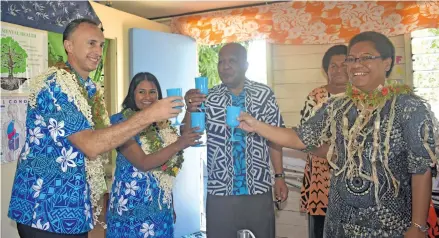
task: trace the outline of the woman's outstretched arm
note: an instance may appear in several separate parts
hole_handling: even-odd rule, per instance
[[[248,114],[246,113],[242,113],[238,119],[240,122],[239,128],[240,128],[248,132],[254,132],[260,135],[270,141],[279,145],[293,149],[302,150],[306,149],[306,145],[301,141],[296,131],[288,128],[284,128],[272,126],[257,120]]]

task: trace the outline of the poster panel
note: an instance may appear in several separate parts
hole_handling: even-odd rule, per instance
[[[27,95],[29,92],[29,81],[36,76],[44,72],[48,67],[48,55],[47,32],[2,22],[1,33],[1,91],[2,95],[6,94],[15,95],[18,93],[21,95]]]
[[[1,139],[1,164],[8,163],[17,160],[20,155],[23,146],[25,142],[26,134],[25,124],[26,118],[26,112],[28,101],[28,96],[2,96],[0,100],[0,107],[1,121],[0,125]]]

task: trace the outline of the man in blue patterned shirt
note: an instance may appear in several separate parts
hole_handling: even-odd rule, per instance
[[[207,212],[207,234],[209,238],[236,237],[237,231],[243,229],[249,229],[258,237],[275,238],[275,224],[270,165],[271,159],[276,177],[274,186],[276,199],[284,201],[288,195],[288,189],[284,180],[282,160],[282,149],[279,145],[273,144],[256,134],[247,134],[239,129],[235,129],[234,136],[239,142],[230,142],[231,130],[226,124],[226,107],[231,105],[239,107],[244,111],[261,120],[271,125],[278,126],[283,126],[283,121],[273,92],[268,86],[248,80],[245,76],[248,66],[246,49],[240,44],[232,43],[224,46],[219,53],[218,71],[222,84],[210,89],[207,97],[194,89],[188,91],[185,97],[188,112],[198,111],[200,103],[206,101],[207,158],[208,181]],[[190,113],[185,116],[186,125],[190,125]]]
[[[26,126],[27,136],[17,166],[8,215],[12,219],[16,221],[19,235],[23,238],[86,237],[88,233],[94,226],[90,194],[90,185],[87,179],[85,164],[88,159],[93,160],[99,155],[121,145],[154,122],[174,117],[181,111],[172,108],[183,103],[173,103],[178,97],[162,100],[142,111],[125,122],[106,128],[93,130],[90,120],[95,116],[90,114],[90,106],[86,97],[92,98],[96,92],[96,87],[89,77],[89,73],[96,69],[101,59],[104,42],[104,35],[96,23],[87,19],[79,19],[71,22],[66,28],[63,35],[64,46],[68,56],[68,64],[76,76],[66,71],[61,71],[52,67],[43,76],[33,79],[28,107],[27,111]],[[78,89],[86,94],[78,93]],[[77,103],[85,101],[85,105]]]

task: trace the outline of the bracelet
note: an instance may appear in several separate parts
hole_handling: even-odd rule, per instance
[[[417,228],[421,231],[425,233],[427,232],[429,228],[428,225],[422,226],[414,222],[411,222],[412,226],[416,227]]]
[[[275,174],[275,178],[285,178],[285,173],[281,173],[279,174]]]

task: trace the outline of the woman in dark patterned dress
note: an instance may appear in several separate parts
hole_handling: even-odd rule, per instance
[[[323,237],[323,232],[325,216],[328,202],[329,182],[330,175],[329,170],[329,165],[327,159],[319,156],[308,152],[301,191],[301,211],[308,213],[308,230],[309,238],[319,238]],[[322,61],[322,66],[327,76],[328,84],[315,89],[307,96],[304,107],[301,111],[301,117],[300,124],[302,124],[314,114],[330,97],[339,95],[344,93],[348,79],[344,62],[347,54],[347,46],[343,45],[335,45],[328,49],[325,54]]]
[[[346,59],[348,75],[350,79],[345,96],[332,98],[309,119],[296,130],[274,127],[258,121],[243,112],[240,118],[241,122],[240,127],[248,132],[255,132],[280,145],[294,149],[311,150],[318,148],[325,144],[329,145],[327,156],[331,169],[329,204],[325,220],[324,237],[338,238],[349,237],[397,237],[424,238],[428,230],[427,222],[431,201],[432,177],[436,175],[436,162],[439,151],[438,124],[427,103],[412,92],[409,86],[390,82],[386,79],[389,75],[394,64],[395,52],[394,46],[386,36],[375,32],[364,32],[355,36],[349,43],[349,53]]]

